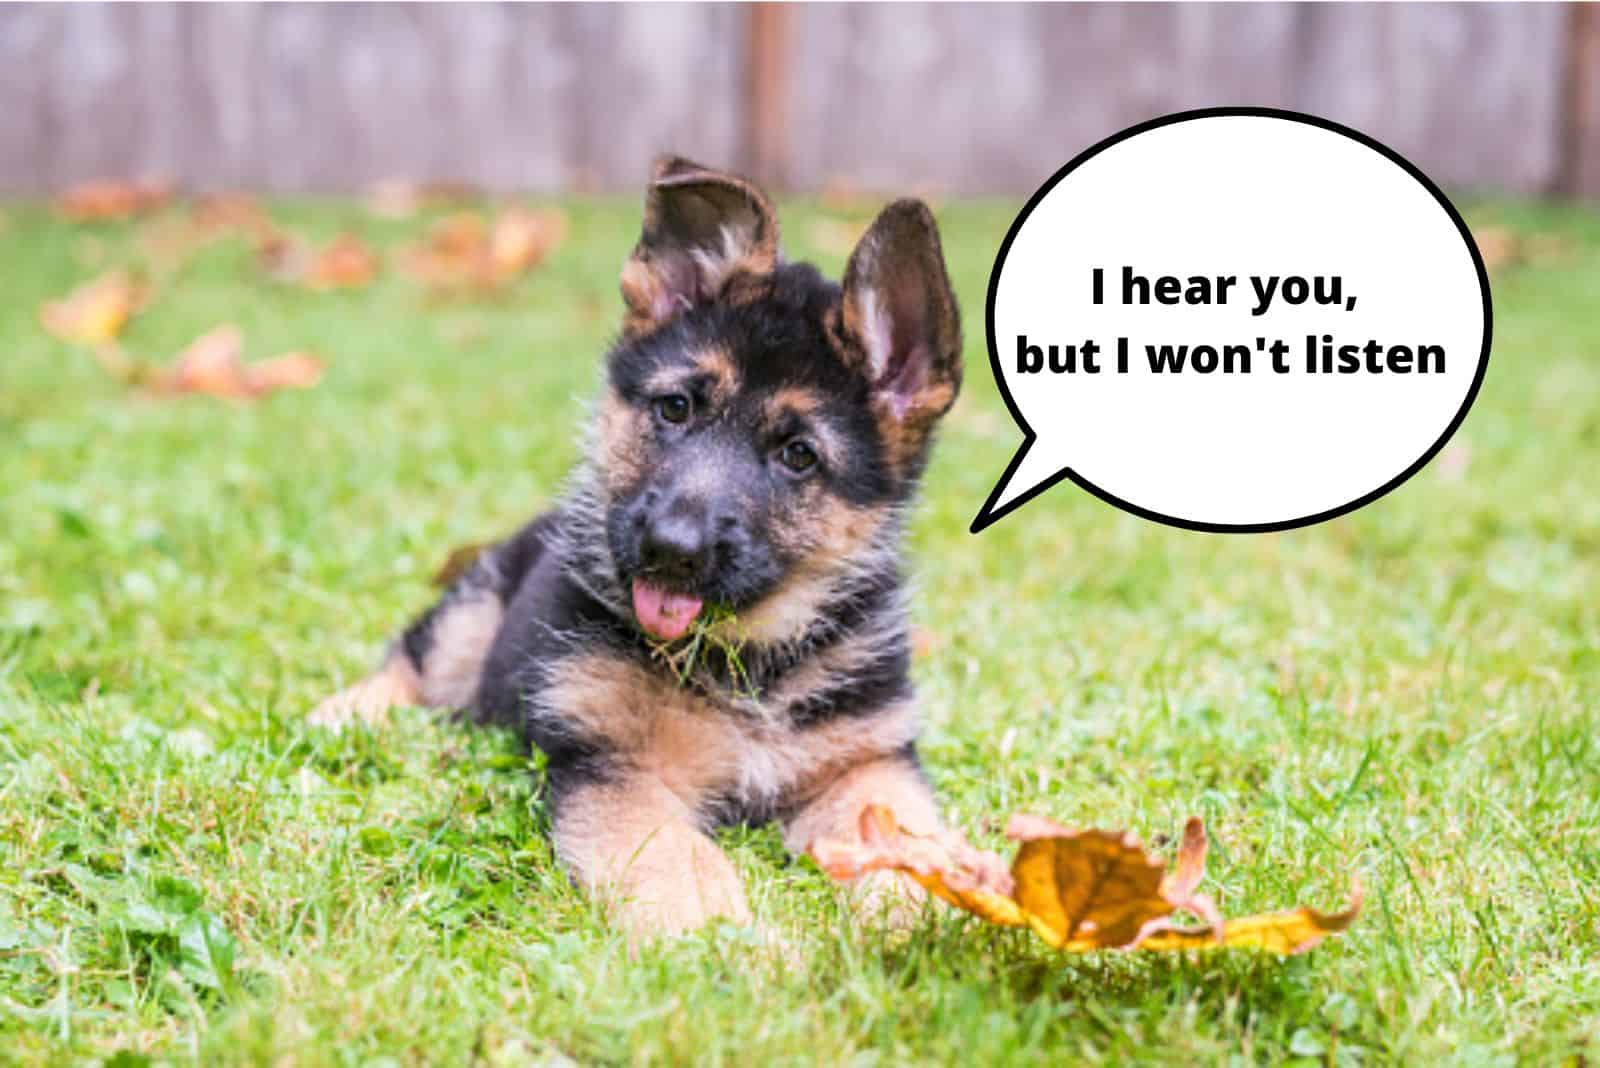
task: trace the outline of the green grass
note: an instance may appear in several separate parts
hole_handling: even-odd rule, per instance
[[[436,303],[393,275],[360,293],[313,295],[258,281],[240,247],[221,244],[181,266],[126,335],[131,350],[165,356],[220,320],[243,325],[252,356],[312,347],[332,361],[321,386],[248,406],[128,394],[84,355],[41,334],[34,309],[107,265],[137,261],[135,226],[70,227],[14,205],[0,240],[0,1061],[91,1063],[125,1050],[172,1062],[297,1064],[544,1063],[870,1064],[1052,1062],[1592,1063],[1600,1052],[1600,316],[1600,219],[1521,204],[1480,205],[1477,214],[1572,241],[1566,262],[1511,271],[1496,282],[1496,345],[1486,384],[1451,453],[1379,503],[1318,528],[1271,536],[1204,536],[1141,522],[1064,485],[974,539],[965,529],[1019,440],[990,380],[981,334],[986,272],[1014,205],[946,205],[940,213],[968,324],[968,390],[949,423],[911,539],[921,591],[915,613],[936,644],[915,666],[929,726],[924,755],[953,819],[988,843],[1012,810],[1171,836],[1190,812],[1206,817],[1215,843],[1210,884],[1229,913],[1341,900],[1357,874],[1369,888],[1367,911],[1352,932],[1303,958],[1058,956],[1034,938],[934,911],[908,940],[856,928],[834,887],[810,863],[788,861],[770,828],[725,835],[759,914],[797,949],[784,961],[730,929],[631,953],[552,863],[537,774],[509,741],[402,713],[393,732],[329,737],[302,725],[314,700],[370,667],[383,639],[431,597],[427,578],[452,545],[495,537],[549,501],[575,454],[575,424],[618,310],[616,272],[637,224],[632,202],[570,204],[571,234],[550,265],[494,303]],[[422,224],[371,222],[352,204],[296,204],[279,213],[313,234],[347,224],[392,243]],[[840,268],[813,206],[789,206],[790,250]]]

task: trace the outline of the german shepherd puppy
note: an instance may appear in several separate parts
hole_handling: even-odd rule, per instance
[[[633,935],[691,930],[713,918],[750,919],[736,870],[707,833],[728,822],[781,820],[788,847],[803,852],[820,836],[854,837],[863,805],[886,803],[910,830],[937,830],[936,802],[920,770],[900,550],[907,509],[925,465],[935,425],[956,399],[961,379],[960,323],[933,216],[922,202],[902,199],[883,210],[852,253],[841,286],[779,255],[779,227],[769,199],[748,181],[675,158],[658,161],[646,197],[642,234],[620,277],[625,311],[594,417],[589,454],[554,508],[487,552],[397,640],[376,674],[321,704],[315,722],[381,721],[390,705],[463,709],[478,722],[510,725],[545,753],[555,850],[581,885],[609,899]]]

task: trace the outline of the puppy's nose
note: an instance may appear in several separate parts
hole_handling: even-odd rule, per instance
[[[641,562],[646,573],[665,582],[688,586],[697,585],[709,575],[713,542],[703,521],[695,516],[672,510],[651,520],[646,528],[641,550]]]

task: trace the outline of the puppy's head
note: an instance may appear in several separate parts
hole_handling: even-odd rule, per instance
[[[936,423],[956,399],[961,378],[959,321],[932,215],[922,203],[906,199],[886,207],[852,252],[841,286],[825,280],[812,266],[780,261],[777,220],[767,196],[748,182],[678,159],[660,161],[647,195],[642,235],[621,276],[626,313],[622,337],[608,357],[608,383],[599,414],[599,455],[608,547],[642,630],[662,639],[680,638],[709,605],[733,610],[748,637],[775,642],[801,634],[848,582],[875,568],[892,572],[896,512],[915,490]]]

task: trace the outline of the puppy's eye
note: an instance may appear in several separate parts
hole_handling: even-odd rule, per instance
[[[813,468],[818,461],[817,453],[810,444],[802,440],[797,439],[790,441],[783,446],[779,453],[780,462],[793,473],[803,473]]]
[[[656,398],[653,403],[656,414],[664,421],[673,424],[681,424],[687,421],[690,415],[692,406],[689,397],[680,393],[673,393]]]

